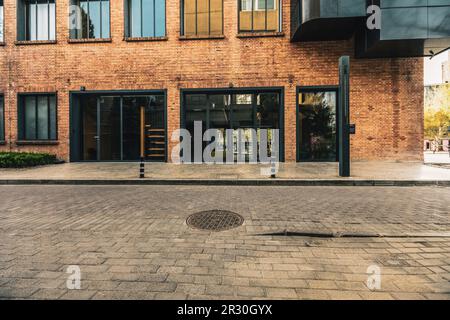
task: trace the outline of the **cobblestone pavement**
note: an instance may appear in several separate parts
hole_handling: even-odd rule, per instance
[[[264,299],[450,299],[450,189],[433,187],[396,188],[388,187],[241,187],[185,186],[0,186],[0,298],[123,299]],[[234,230],[214,233],[192,229],[184,222],[191,213],[208,209],[224,209],[236,212],[245,218],[244,225]],[[381,290],[370,291],[367,287],[367,268],[372,265],[381,267]],[[70,264],[81,268],[81,290],[68,290],[66,284]]]

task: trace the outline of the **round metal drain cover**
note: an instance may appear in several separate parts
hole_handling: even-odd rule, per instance
[[[189,216],[186,221],[187,225],[198,229],[212,231],[223,231],[232,229],[240,226],[244,223],[244,218],[238,214],[230,211],[222,210],[209,210],[195,213]]]

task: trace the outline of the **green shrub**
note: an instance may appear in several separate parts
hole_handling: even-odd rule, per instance
[[[13,152],[0,152],[0,168],[19,168],[30,167],[49,164],[53,164],[57,162],[57,159],[55,155],[48,154],[44,153],[35,153]]]

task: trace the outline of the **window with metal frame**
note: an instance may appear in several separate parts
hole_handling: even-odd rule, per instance
[[[18,122],[19,136],[19,140],[57,140],[57,117],[56,94],[25,94],[19,96]]]
[[[252,9],[252,1],[254,4],[254,10],[266,10],[266,0],[241,0],[241,4],[243,12],[244,11],[251,11]],[[276,0],[267,0],[267,10],[275,10],[276,8]]]
[[[0,0],[0,43],[3,42],[4,42],[4,30],[3,32],[4,24],[4,13],[3,0]]]
[[[17,9],[18,11],[18,18],[17,22],[18,28],[18,41],[39,41],[56,40],[56,27],[55,20],[56,22],[55,7],[55,0],[19,0]]]
[[[259,138],[262,129],[267,129],[270,140],[273,133],[273,129],[280,129],[282,118],[280,105],[282,104],[281,95],[278,91],[238,91],[234,90],[229,92],[222,90],[216,92],[212,91],[200,92],[184,92],[183,97],[182,126],[186,129],[194,136],[194,132],[195,122],[202,122],[202,134],[208,129],[218,129],[221,133],[221,140],[217,141],[218,145],[216,152],[222,153],[225,158],[226,149],[225,145],[227,133],[227,129],[232,129],[233,141],[233,148],[236,157],[237,143],[237,136],[240,130],[247,139],[251,136],[251,129],[255,129],[257,133],[258,144],[260,143]],[[245,148],[246,158],[252,152],[247,144]],[[203,148],[209,143],[205,142]],[[194,150],[193,144],[190,150]],[[269,151],[273,149],[269,145]]]
[[[146,37],[164,37],[166,32],[165,28],[166,18],[165,0],[127,0],[125,10],[125,37],[135,37],[139,38]]]
[[[223,34],[223,0],[182,0],[181,8],[182,12],[181,16],[182,22],[182,29],[181,34],[185,36],[219,36]]]
[[[238,0],[239,14],[239,32],[277,32],[281,31],[281,0]]]
[[[4,99],[2,95],[0,95],[0,141],[4,141],[5,139],[5,125],[4,108]]]
[[[337,134],[338,130],[337,119],[338,89],[327,87],[316,87],[312,88],[298,88],[297,125],[297,161],[304,162],[322,162],[327,161],[332,162],[337,161],[338,155],[338,138]]]
[[[110,39],[110,0],[71,0],[70,3],[74,21],[70,26],[70,39]]]

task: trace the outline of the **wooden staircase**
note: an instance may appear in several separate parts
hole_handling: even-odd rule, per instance
[[[166,138],[165,129],[151,128],[150,124],[145,126],[146,131],[145,136],[146,134],[146,156],[147,160],[156,161],[165,161],[166,157]]]

